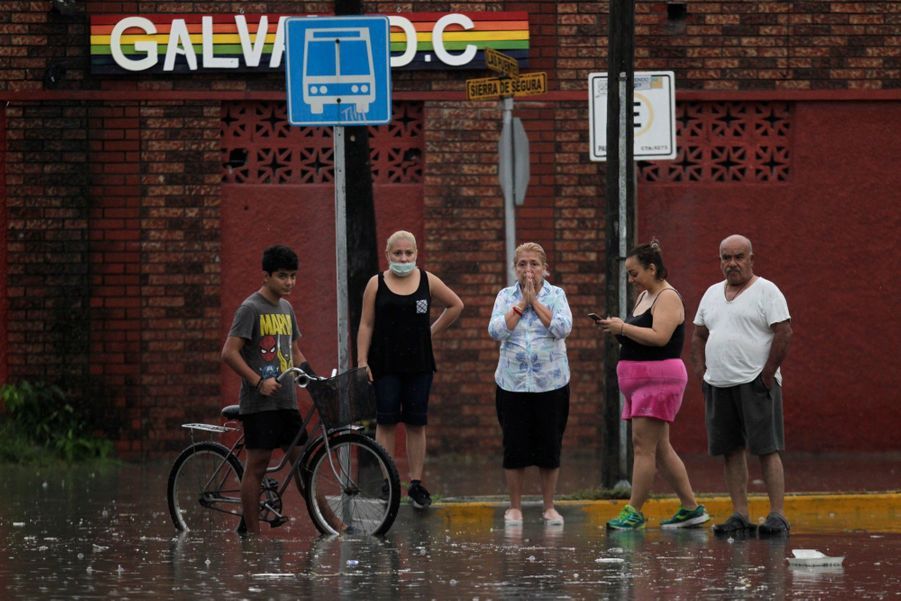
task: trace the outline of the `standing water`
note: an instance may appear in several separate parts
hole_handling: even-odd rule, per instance
[[[856,532],[792,535],[788,540],[718,539],[707,529],[607,533],[576,506],[564,507],[565,527],[544,527],[537,508],[527,507],[525,525],[504,528],[501,507],[489,516],[451,520],[439,507],[420,514],[404,504],[393,528],[385,538],[318,537],[297,494],[286,498],[291,523],[247,540],[229,531],[211,536],[175,532],[170,522],[164,497],[168,465],[122,465],[103,469],[71,467],[37,470],[4,466],[4,496],[0,503],[0,599],[334,599],[509,599],[527,597],[541,599],[732,599],[815,598],[898,599],[901,595],[901,535],[896,533]],[[846,556],[842,567],[794,568],[786,560],[796,548],[817,549],[831,556]]]

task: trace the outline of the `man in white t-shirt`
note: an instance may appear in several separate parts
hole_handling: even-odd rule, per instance
[[[786,535],[790,528],[783,506],[785,485],[781,453],[784,449],[784,440],[780,365],[786,357],[792,332],[788,307],[784,296],[775,284],[753,273],[753,256],[751,242],[745,236],[731,235],[720,243],[721,268],[726,279],[709,287],[701,300],[694,321],[695,327],[691,343],[692,360],[704,392],[709,453],[724,456],[726,485],[731,498],[734,513],[724,522],[714,526],[714,534],[733,535],[758,531],[760,535]],[[747,456],[749,452],[759,458],[770,504],[770,513],[758,530],[749,519],[747,484],[748,480]]]

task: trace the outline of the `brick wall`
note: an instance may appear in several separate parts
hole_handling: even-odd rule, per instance
[[[103,420],[122,454],[131,455],[158,448],[166,436],[180,436],[176,426],[188,415],[218,406],[218,254],[219,104],[177,103],[28,103],[7,109],[6,215],[9,221],[6,254],[8,376],[12,379],[58,379],[109,416]]]
[[[898,23],[901,10],[898,0],[849,2],[826,0],[735,1],[705,0],[678,2],[636,0],[636,69],[675,69],[680,88],[718,90],[797,89],[898,89],[901,78],[899,67]],[[0,90],[43,89],[49,66],[55,65],[55,89],[171,89],[278,89],[282,85],[279,76],[259,78],[221,80],[210,76],[148,79],[119,78],[97,83],[83,70],[87,53],[87,13],[120,13],[138,10],[155,13],[230,12],[331,12],[332,2],[240,3],[160,2],[141,4],[114,2],[79,3],[73,16],[61,15],[44,2],[6,1],[0,14]],[[584,90],[587,72],[605,68],[608,1],[559,2],[543,0],[528,2],[366,2],[368,12],[386,14],[434,11],[528,11],[531,25],[530,68],[549,70],[553,90]],[[407,72],[396,76],[395,90],[462,90],[462,77],[434,71],[425,84],[418,75]],[[684,15],[674,14],[672,5],[684,5]]]
[[[89,323],[87,292],[89,288],[88,235],[89,200],[87,192],[88,176],[85,166],[88,154],[86,130],[88,112],[81,102],[18,105],[7,109],[7,128],[6,215],[7,219],[6,280],[8,302],[7,323],[8,370],[22,377],[39,378],[49,373],[79,378],[87,376],[88,357],[86,339]]]
[[[679,88],[687,89],[731,90],[897,88],[901,74],[899,66],[898,36],[901,7],[897,1],[864,1],[860,2],[780,0],[767,2],[684,1],[687,13],[683,19],[667,19],[667,2],[636,2],[636,69],[671,69],[676,71]]]
[[[175,426],[183,420],[205,418],[219,403],[219,149],[220,98],[271,99],[285,90],[281,75],[130,76],[98,78],[87,72],[87,14],[132,12],[331,12],[332,3],[80,2],[74,15],[61,15],[45,2],[6,1],[0,11],[0,175],[4,230],[5,371],[7,379],[38,378],[48,370],[112,409],[107,425],[125,457],[171,448],[184,439]],[[482,443],[498,445],[492,402],[496,345],[485,332],[493,298],[504,281],[503,213],[496,171],[496,144],[501,116],[496,103],[462,103],[463,82],[475,72],[395,73],[394,90],[410,99],[422,93],[426,108],[425,245],[431,267],[465,298],[465,316],[436,345],[440,370],[435,389],[436,449],[465,450]],[[673,69],[680,90],[727,91],[738,99],[761,90],[806,91],[899,88],[899,1],[843,2],[800,0],[777,2],[692,0],[684,3],[685,15],[663,0],[636,2],[636,66],[640,69]],[[537,240],[548,249],[552,282],[565,288],[576,318],[601,306],[603,297],[603,165],[588,163],[586,103],[572,99],[585,91],[588,72],[606,69],[607,1],[366,2],[369,12],[527,11],[531,25],[530,70],[547,70],[551,97],[515,102],[532,143],[532,178],[526,203],[518,209],[519,238]],[[578,327],[567,343],[573,367],[574,401],[567,445],[596,445],[601,388],[597,378],[601,350],[590,328]]]
[[[221,341],[219,337],[219,222],[218,213],[220,173],[219,152],[220,109],[218,103],[152,102],[141,106],[141,252],[140,275],[142,303],[141,336],[142,366],[140,393],[143,400],[140,415],[147,433],[146,448],[154,450],[180,443],[185,439],[178,426],[186,420],[197,421],[215,413],[220,405],[218,370]]]
[[[140,281],[141,255],[140,139],[139,106],[135,103],[98,103],[89,107],[88,133],[89,143],[88,167],[90,208],[89,231],[89,264],[91,268],[90,288],[87,292],[90,305],[89,351],[92,377],[103,386],[111,404],[112,413],[118,416],[117,446],[120,453],[142,449],[144,431],[136,413],[142,401],[138,386],[142,366],[141,337],[141,298]]]

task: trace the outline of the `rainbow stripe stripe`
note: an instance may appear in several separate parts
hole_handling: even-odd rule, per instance
[[[90,47],[91,69],[94,74],[162,73],[173,21],[179,19],[184,20],[190,42],[197,59],[196,71],[191,70],[183,54],[176,55],[171,72],[223,72],[222,68],[205,68],[203,64],[204,33],[202,27],[202,17],[212,17],[211,44],[213,56],[217,58],[238,58],[238,68],[226,71],[281,71],[284,67],[283,53],[276,54],[278,65],[274,67],[272,59],[277,37],[276,28],[282,15],[267,15],[268,27],[258,68],[246,64],[234,14],[159,14],[155,15],[93,15],[90,19]],[[436,22],[449,13],[426,12],[396,15],[408,20],[416,32],[416,54],[409,63],[394,70],[467,70],[484,69],[483,49],[491,47],[516,58],[521,67],[528,67],[529,33],[528,12],[482,12],[458,13],[472,20],[474,28],[467,30],[452,24],[445,29],[442,38],[444,48],[452,54],[459,54],[469,45],[475,45],[478,51],[475,57],[465,65],[453,66],[442,63],[435,54],[433,36]],[[122,33],[118,44],[123,55],[134,62],[145,58],[147,54],[134,48],[136,43],[156,43],[157,59],[153,65],[138,71],[125,69],[114,59],[111,44],[112,33],[117,23],[131,16],[138,16],[152,23],[157,33],[150,34],[139,28],[129,28]],[[390,36],[392,57],[400,57],[408,47],[405,30],[393,25]],[[245,15],[250,43],[254,43],[262,15]]]

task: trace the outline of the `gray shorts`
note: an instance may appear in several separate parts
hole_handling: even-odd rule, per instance
[[[705,402],[705,416],[708,438],[708,450],[710,455],[724,455],[745,447],[753,455],[764,455],[784,450],[783,408],[781,386],[775,382],[772,389],[767,390],[759,375],[754,381],[745,384],[721,388],[702,383]]]

